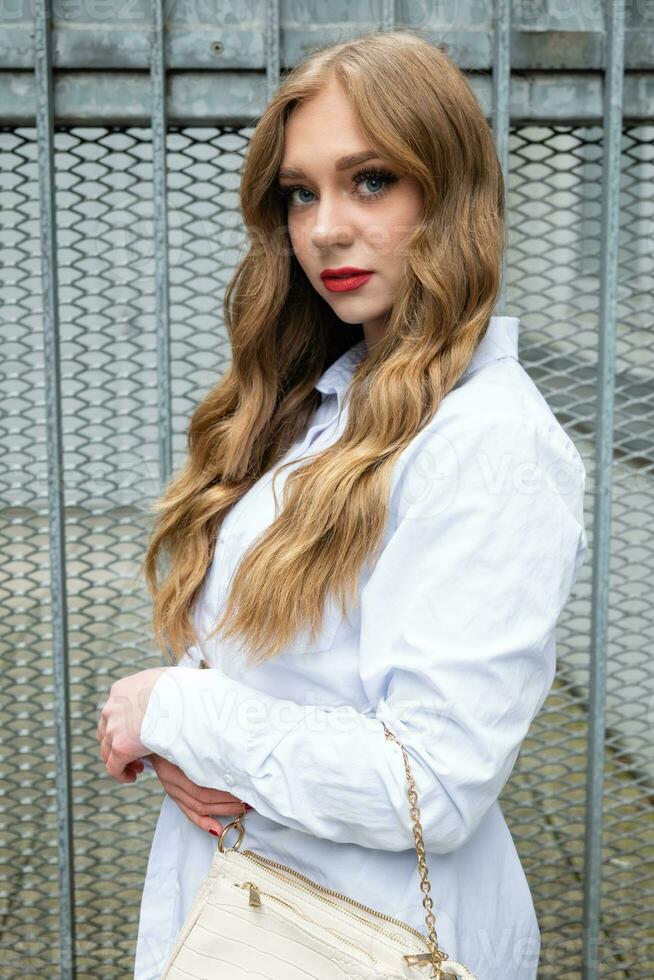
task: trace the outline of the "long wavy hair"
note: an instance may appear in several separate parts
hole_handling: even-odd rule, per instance
[[[388,518],[391,476],[396,459],[432,417],[465,370],[488,326],[499,290],[504,239],[504,184],[492,133],[467,80],[442,47],[432,45],[408,28],[317,48],[286,76],[254,129],[242,171],[239,203],[248,238],[248,251],[237,267],[225,293],[224,314],[232,355],[230,367],[194,411],[189,427],[187,460],[152,508],[155,520],[142,570],[153,598],[153,629],[156,642],[177,660],[197,639],[193,611],[213,557],[217,535],[227,512],[303,433],[321,398],[314,385],[328,365],[363,336],[362,326],[344,324],[311,286],[293,253],[276,179],[284,148],[285,124],[294,107],[314,97],[333,78],[342,84],[368,143],[400,173],[413,175],[422,189],[422,213],[405,248],[405,276],[386,318],[384,337],[355,367],[346,427],[339,440],[287,475],[280,513],[244,554],[234,575],[224,609],[210,633],[237,642],[250,662],[262,662],[278,654],[303,627],[316,639],[329,594],[345,613],[356,598],[362,565],[377,560]],[[165,558],[166,574],[159,582],[156,565]]]

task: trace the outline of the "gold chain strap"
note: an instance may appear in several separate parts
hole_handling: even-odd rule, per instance
[[[427,940],[434,969],[432,976],[436,980],[443,980],[442,962],[448,958],[448,954],[439,948],[436,932],[432,898],[430,896],[431,886],[429,880],[422,829],[415,782],[406,750],[398,738],[382,722],[385,732],[385,737],[396,742],[402,751],[408,787],[408,795],[420,875],[421,879],[421,890],[423,894],[423,904],[426,913],[425,918],[429,940]]]
[[[386,739],[395,741],[400,747],[403,757],[408,787],[408,796],[420,876],[428,937],[427,941],[434,970],[432,974],[433,980],[443,980],[442,962],[448,959],[448,954],[439,947],[437,938],[433,908],[433,902],[430,896],[431,886],[429,879],[419,810],[415,782],[406,751],[399,739],[382,722]],[[240,822],[241,814],[224,829],[219,842],[220,850],[223,851],[223,839],[227,830],[238,825],[239,832],[238,845],[241,841],[243,836],[243,828]],[[203,658],[200,662],[200,668],[207,668],[208,664]]]

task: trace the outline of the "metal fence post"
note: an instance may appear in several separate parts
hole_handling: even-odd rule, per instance
[[[167,124],[166,107],[165,25],[161,0],[152,0],[152,40],[150,56],[150,72],[152,103],[153,217],[155,296],[156,335],[157,355],[159,458],[160,480],[162,488],[170,478],[173,466],[172,453],[172,404],[171,377],[168,245],[168,233],[166,137]]]
[[[45,368],[44,377],[46,407],[50,565],[51,570],[53,685],[55,729],[58,854],[60,975],[63,980],[73,980],[75,969],[74,868],[69,691],[64,489],[58,298],[54,141],[54,88],[52,66],[52,15],[51,0],[36,0],[34,11],[34,58],[40,206],[40,226]]]
[[[607,58],[604,93],[604,131],[602,193],[602,249],[600,267],[599,347],[597,381],[596,493],[593,528],[593,570],[591,625],[591,653],[589,683],[588,758],[586,794],[584,856],[584,896],[582,974],[583,980],[595,980],[599,975],[599,932],[601,897],[601,873],[606,686],[608,633],[610,538],[616,346],[616,320],[619,234],[619,209],[624,55],[624,0],[615,0],[606,5],[607,27]]]
[[[511,63],[510,52],[511,18],[511,0],[496,0],[494,7],[493,52],[492,74],[493,90],[493,105],[492,114],[494,139],[503,176],[506,195],[508,198],[509,162],[509,151]],[[504,313],[506,285],[505,279],[506,271],[506,248],[503,253],[501,268],[501,284],[497,304],[498,313]]]

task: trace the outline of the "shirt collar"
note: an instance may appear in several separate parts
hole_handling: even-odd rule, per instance
[[[356,366],[367,354],[366,338],[362,338],[339,357],[325,370],[315,386],[318,390],[325,394],[335,393],[340,396],[351,379]]]
[[[504,357],[512,357],[518,360],[518,344],[519,318],[514,316],[503,316],[492,315],[486,333],[477,347],[468,366],[459,380],[458,384],[486,364]],[[345,352],[328,367],[317,382],[315,388],[325,394],[336,393],[340,401],[341,396],[351,379],[356,365],[366,356],[367,348],[364,337]]]
[[[511,357],[518,360],[518,350],[519,318],[514,316],[495,315],[490,317],[489,323],[486,333],[477,347],[470,362],[457,383],[456,387],[482,367],[491,362],[507,357]]]

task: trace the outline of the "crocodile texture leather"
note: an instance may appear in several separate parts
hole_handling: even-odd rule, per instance
[[[199,890],[194,903],[178,935],[160,980],[281,980],[370,980],[432,977],[431,961],[409,967],[403,955],[428,953],[427,940],[403,923],[374,913],[327,892],[308,879],[299,878],[256,859],[256,852],[217,848],[210,870]],[[448,959],[441,964],[444,977],[476,980],[473,974],[463,966]]]

